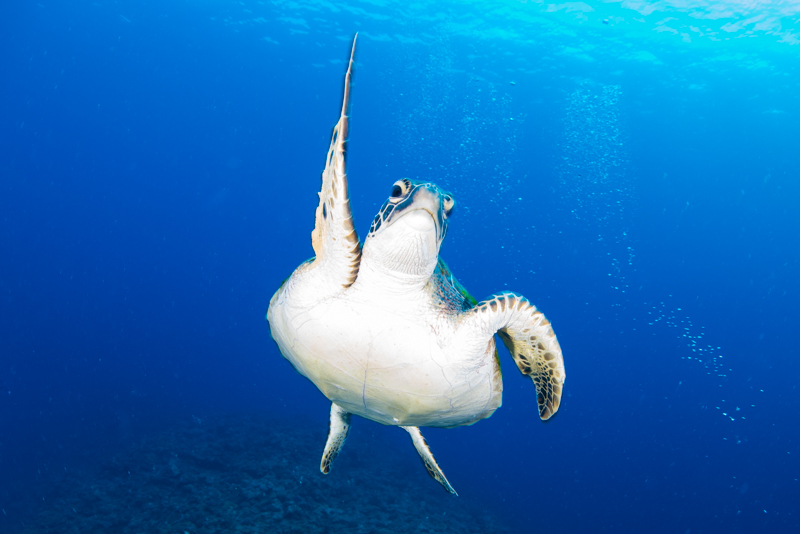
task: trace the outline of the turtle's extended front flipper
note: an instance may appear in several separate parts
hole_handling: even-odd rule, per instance
[[[440,469],[418,427],[409,427],[403,426],[402,428],[410,434],[413,443],[431,477],[438,481],[448,492],[454,495],[458,495],[446,478],[441,469]]]
[[[349,432],[351,415],[333,402],[331,408],[329,433],[321,462],[320,469],[322,473],[328,474],[332,464],[338,455],[346,439]]]
[[[565,376],[564,364],[561,349],[550,323],[540,311],[524,297],[515,293],[507,292],[490,297],[470,310],[464,319],[469,325],[471,331],[480,332],[490,338],[495,332],[499,334],[521,372],[525,375],[530,376],[536,387],[539,415],[542,420],[547,420],[559,410]]]
[[[326,166],[322,174],[322,185],[319,195],[320,201],[316,210],[315,227],[312,233],[312,243],[316,257],[314,261],[316,267],[322,265],[332,282],[341,284],[343,288],[350,287],[357,277],[361,256],[361,245],[353,224],[345,165],[345,143],[348,131],[348,120],[347,113],[353,57],[356,42],[354,38],[349,64],[345,79],[343,102],[340,118],[333,131],[332,138],[326,161]]]

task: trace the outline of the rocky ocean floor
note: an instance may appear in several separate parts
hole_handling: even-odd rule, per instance
[[[368,448],[349,441],[329,475],[321,475],[318,466],[327,431],[320,431],[319,425],[270,419],[260,416],[228,416],[183,422],[168,431],[140,439],[122,452],[89,469],[67,473],[50,490],[33,517],[16,526],[13,531],[20,534],[158,533],[185,534],[236,533],[506,533],[498,520],[462,497],[452,497],[427,475],[420,460],[413,465],[424,478],[391,471],[381,457],[395,452],[393,447]]]

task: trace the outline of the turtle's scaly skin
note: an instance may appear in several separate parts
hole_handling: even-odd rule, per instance
[[[493,334],[499,334],[521,372],[535,382],[540,418],[549,419],[559,408],[565,375],[561,349],[548,320],[523,296],[505,291],[479,303],[461,286],[438,255],[454,204],[452,196],[432,183],[401,179],[394,184],[391,194],[376,216],[362,249],[353,225],[345,170],[344,143],[348,128],[347,110],[352,64],[352,53],[345,81],[344,105],[333,135],[323,175],[312,240],[316,257],[300,265],[272,297],[267,315],[272,334],[282,354],[332,402],[330,431],[321,463],[322,473],[328,473],[347,436],[352,414],[407,430],[429,473],[450,492],[456,494],[439,467],[417,427],[424,426],[449,427],[472,424],[491,415],[502,404],[502,378]]]
[[[499,330],[498,333],[522,373],[532,379],[536,387],[538,408],[541,419],[548,420],[559,408],[565,374],[560,347],[548,320],[525,298],[512,292],[505,292],[482,302],[477,311],[481,313],[495,312],[509,316],[509,326]]]

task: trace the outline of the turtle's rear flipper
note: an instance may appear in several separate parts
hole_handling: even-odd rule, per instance
[[[320,466],[321,472],[325,474],[329,473],[332,463],[338,455],[346,439],[349,432],[351,415],[336,404],[332,402],[330,418],[330,426],[328,436]]]
[[[490,297],[470,310],[464,320],[489,339],[495,332],[499,335],[510,352],[520,371],[533,380],[536,388],[539,415],[542,420],[547,420],[559,410],[565,376],[564,362],[560,346],[550,323],[540,311],[524,297],[510,291]]]
[[[405,427],[402,428],[410,434],[412,441],[424,464],[429,474],[436,480],[450,493],[457,496],[457,493],[450,484],[436,462],[429,448],[418,427]]]

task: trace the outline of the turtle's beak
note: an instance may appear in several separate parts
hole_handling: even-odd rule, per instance
[[[445,211],[442,205],[441,196],[437,187],[432,184],[424,184],[412,191],[410,207],[402,216],[415,211],[423,210],[427,212],[431,217],[435,226],[437,238],[440,244],[444,237],[447,226]]]

